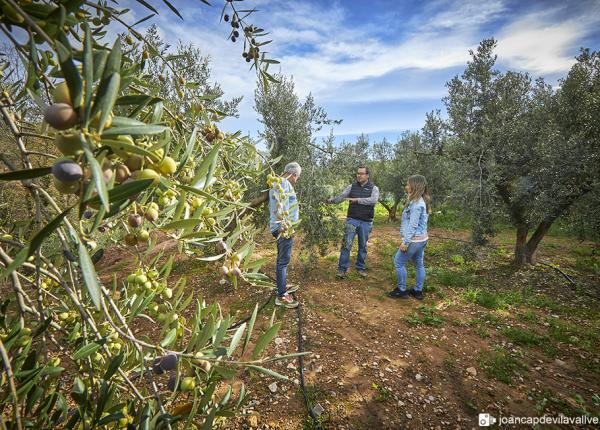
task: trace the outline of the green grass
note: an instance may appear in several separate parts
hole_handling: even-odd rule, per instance
[[[479,365],[483,368],[487,375],[507,384],[510,385],[514,376],[518,372],[526,369],[526,366],[519,360],[511,356],[507,350],[500,346],[496,346],[493,350],[481,352],[478,358]]]
[[[525,310],[522,314],[519,314],[519,318],[522,320],[529,322],[535,322],[538,320],[538,316],[536,312],[530,309]]]
[[[589,271],[596,275],[600,275],[600,258],[596,257],[578,257],[575,263],[575,267],[579,270],[584,271]]]
[[[476,326],[474,330],[480,337],[485,338],[489,338],[491,335],[491,331],[485,327],[483,326]]]
[[[404,318],[410,324],[416,326],[424,325],[437,327],[442,325],[444,321],[443,317],[437,314],[437,310],[432,306],[420,305],[415,313]]]
[[[472,223],[472,219],[470,215],[467,215],[463,209],[458,207],[442,206],[434,209],[433,213],[429,216],[429,225],[434,228],[441,228],[453,231],[460,230],[470,229]]]
[[[514,344],[522,346],[538,346],[542,344],[546,339],[535,332],[528,329],[517,327],[510,327],[502,330],[502,334],[505,336]]]
[[[432,274],[437,280],[441,284],[446,286],[463,288],[468,286],[474,283],[474,276],[469,274],[462,273],[455,271],[447,269],[436,269]]]
[[[572,324],[557,320],[553,318],[546,318],[546,321],[549,325],[548,334],[549,338],[557,342],[572,344],[590,352],[598,351],[598,333],[596,329],[592,328],[585,328]]]
[[[542,308],[550,310],[555,312],[559,312],[563,310],[563,306],[562,306],[554,300],[548,296],[544,294],[534,294],[526,298],[525,302],[530,305],[538,308]]]

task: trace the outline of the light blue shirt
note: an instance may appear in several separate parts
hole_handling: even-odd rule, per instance
[[[287,210],[289,213],[288,219],[293,223],[299,222],[299,210],[295,191],[291,183],[284,177],[281,185],[283,189],[282,198],[279,199],[283,205],[282,209],[278,209],[277,204],[277,199],[280,194],[279,190],[277,190],[277,184],[274,184],[269,191],[270,232],[273,232],[279,230],[279,225],[283,217],[283,212]]]
[[[419,200],[413,201],[403,210],[400,231],[401,236],[403,240],[403,244],[407,245],[411,243],[412,239],[416,236],[427,236],[428,213],[424,199],[420,198]]]

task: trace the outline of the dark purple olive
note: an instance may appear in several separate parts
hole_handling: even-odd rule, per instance
[[[161,366],[163,370],[167,371],[175,369],[177,365],[178,358],[176,354],[172,353],[171,353],[161,358],[160,365]]]
[[[83,218],[88,219],[90,219],[94,214],[95,213],[91,210],[85,210],[82,215],[83,215]]]
[[[163,374],[164,372],[164,371],[160,364],[161,364],[161,357],[157,357],[154,361],[152,367],[153,372],[158,375]]]
[[[57,180],[63,182],[75,182],[81,180],[83,177],[83,171],[81,167],[76,163],[70,160],[59,160],[54,163],[51,169],[52,173]]]
[[[176,374],[172,374],[169,379],[167,383],[167,387],[170,391],[175,392],[177,387],[176,385],[177,381],[177,376]]]
[[[140,214],[131,214],[128,219],[128,223],[130,227],[135,228],[139,227],[142,224],[143,220]]]

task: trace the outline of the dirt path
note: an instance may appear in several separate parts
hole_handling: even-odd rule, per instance
[[[598,361],[598,337],[590,334],[588,348],[579,348],[576,342],[548,342],[546,353],[540,343],[527,338],[527,329],[553,340],[544,332],[544,318],[569,319],[568,309],[551,308],[580,300],[568,294],[560,277],[550,272],[527,268],[527,273],[509,268],[506,264],[498,271],[485,265],[490,258],[498,266],[499,254],[477,256],[477,266],[470,267],[468,279],[475,285],[441,286],[435,267],[452,265],[452,260],[464,266],[460,242],[452,244],[433,239],[430,243],[427,261],[430,271],[425,301],[388,299],[384,294],[394,286],[394,275],[390,260],[396,228],[376,228],[369,245],[369,277],[365,280],[351,272],[346,280],[335,279],[337,264],[335,252],[315,263],[300,264],[297,257],[290,271],[291,280],[302,285],[297,297],[303,305],[305,346],[315,354],[307,360],[306,377],[311,401],[323,406],[322,423],[326,429],[477,428],[478,413],[487,412],[495,416],[538,416],[541,412],[574,414],[582,411],[599,413],[591,398],[600,391],[599,374],[582,369],[580,357]],[[307,421],[302,396],[294,384],[278,383],[286,390],[273,393],[258,384],[254,397],[260,401],[252,410],[259,415],[258,428],[312,428]],[[522,301],[513,305],[491,306],[465,300],[476,285],[479,290],[487,286],[500,298],[528,287],[527,294],[534,294],[538,287],[557,301],[550,308],[532,307]],[[295,312],[279,312],[285,321],[280,337],[285,348],[275,347],[273,353],[293,352],[295,345]],[[275,369],[297,379],[296,368],[286,363]],[[593,312],[585,317],[598,327],[599,315]],[[440,236],[462,235],[448,232],[438,232]],[[573,399],[577,394],[583,399],[584,405]]]

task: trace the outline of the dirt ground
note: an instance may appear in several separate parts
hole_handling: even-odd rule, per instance
[[[589,267],[591,245],[552,237],[543,241],[539,260],[556,265],[579,283],[575,288],[555,269],[543,265],[519,269],[510,266],[512,235],[498,235],[491,247],[475,248],[459,240],[468,240],[468,233],[433,230],[426,251],[427,278],[424,301],[390,299],[385,294],[396,284],[392,258],[396,249],[397,226],[376,226],[368,243],[368,278],[362,279],[351,269],[346,280],[336,280],[338,251],[334,250],[323,258],[295,252],[288,280],[299,285],[304,347],[313,354],[304,360],[308,399],[319,414],[319,424],[325,429],[417,429],[478,428],[478,413],[488,413],[495,417],[585,416],[596,417],[600,414],[599,279],[596,266]],[[308,417],[303,394],[299,387],[298,360],[276,362],[270,368],[291,378],[288,383],[256,373],[239,375],[252,391],[245,409],[248,416],[224,422],[223,428],[305,429],[318,428]],[[234,291],[232,287],[219,285],[216,270],[199,269],[192,261],[179,261],[173,268],[172,277],[188,276],[188,287],[200,293],[208,302],[217,301],[238,319],[250,314],[256,303],[263,303],[272,292],[242,284]],[[266,353],[283,355],[296,352],[298,323],[296,310],[276,309],[272,300],[260,314],[256,325],[265,324],[274,312],[284,325]],[[267,234],[258,250],[259,256],[275,258],[275,244]],[[596,426],[553,425],[540,428],[592,428]],[[274,264],[263,267],[264,272],[274,276]],[[114,269],[109,257],[101,265]],[[414,271],[409,268],[409,283],[414,281]],[[521,428],[504,425],[499,428]]]

